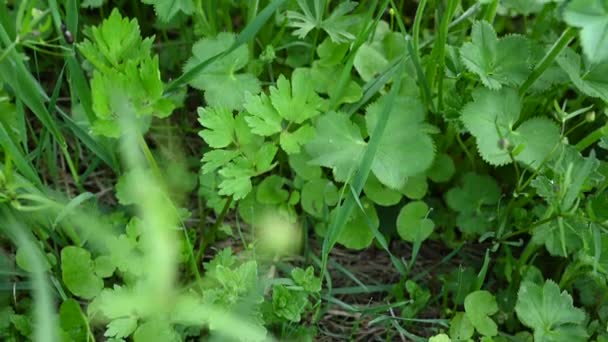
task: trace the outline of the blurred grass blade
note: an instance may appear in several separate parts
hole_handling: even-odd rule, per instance
[[[44,254],[39,249],[34,242],[34,238],[29,230],[17,221],[11,210],[4,207],[0,209],[0,226],[6,236],[10,236],[14,243],[23,251],[28,263],[32,269],[31,276],[34,301],[34,341],[46,341],[53,342],[58,341],[57,320],[54,302],[49,283],[43,264]]]
[[[274,13],[287,0],[273,0],[270,4],[259,13],[252,22],[247,25],[239,34],[236,38],[232,46],[226,50],[200,63],[187,72],[186,72],[169,84],[166,89],[166,93],[170,93],[192,80],[198,74],[206,68],[213,62],[237,49],[241,45],[246,43],[254,38],[254,37]]]

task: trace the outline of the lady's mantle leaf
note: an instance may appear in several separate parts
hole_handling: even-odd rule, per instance
[[[346,181],[358,165],[366,144],[362,138],[360,130],[354,123],[352,123],[347,115],[343,113],[330,112],[318,119],[315,126],[316,130],[316,137],[306,145],[306,149],[312,160],[308,163],[316,165],[324,166],[332,169],[335,179],[342,182]]]
[[[565,291],[560,293],[559,285],[548,279],[542,287],[531,282],[526,281],[521,284],[518,294],[518,298],[515,310],[520,321],[525,325],[534,329],[534,341],[587,341],[587,336],[586,332],[582,325],[585,318],[585,312],[573,306],[573,301],[571,296]]]
[[[82,248],[74,246],[67,246],[61,252],[61,256],[62,278],[66,286],[71,292],[80,297],[87,299],[91,299],[100,293],[104,285],[102,279],[94,274],[94,266],[91,258],[91,254],[86,250]]]
[[[533,168],[538,168],[552,151],[561,138],[558,126],[550,120],[545,118],[533,118],[523,123],[515,131],[513,126],[519,118],[521,107],[521,101],[517,92],[510,88],[504,88],[499,91],[493,91],[483,88],[476,88],[473,93],[473,101],[467,104],[462,111],[462,120],[465,126],[477,140],[478,150],[482,158],[492,165],[504,165],[510,163],[509,147],[504,145],[509,145],[521,152],[513,156],[515,160],[522,162]],[[505,142],[502,147],[500,141]]]
[[[435,153],[434,142],[429,134],[433,128],[424,122],[424,108],[420,100],[410,97],[398,97],[392,107],[386,128],[380,142],[377,153],[372,164],[372,171],[381,183],[388,187],[396,190],[400,189],[405,185],[407,177],[421,173],[430,167],[433,161]],[[368,132],[373,132],[381,113],[385,99],[385,97],[368,107],[366,119]]]
[[[564,19],[569,25],[581,28],[580,34],[580,38],[584,53],[590,61],[594,63],[604,61],[608,59],[608,1],[604,0],[573,0],[566,5],[563,15]]]
[[[243,73],[237,74],[236,72],[244,68],[247,64],[249,60],[249,53],[246,45],[241,45],[232,52],[216,60],[189,83],[193,87],[205,91],[205,99],[210,106],[215,107],[224,107],[230,109],[241,109],[244,102],[246,93],[256,94],[260,92],[260,85],[258,80],[254,75],[247,73]],[[230,48],[233,44],[235,40],[234,34],[228,33],[220,33],[214,38],[206,38],[199,41],[192,47],[193,55],[188,61],[185,66],[186,72],[193,68],[200,63],[209,59]]]
[[[474,291],[467,296],[464,303],[466,315],[477,331],[484,336],[495,336],[498,332],[496,323],[489,317],[497,312],[498,312],[498,306],[495,298],[489,291]]]
[[[461,58],[468,70],[478,75],[485,86],[491,89],[501,89],[502,85],[519,85],[525,81],[529,72],[530,67],[528,62],[529,50],[528,42],[524,37],[513,35],[504,37],[499,39],[490,23],[483,21],[478,21],[473,25],[472,34],[472,42],[464,43],[461,49]]]
[[[608,74],[608,61],[587,65],[581,68],[581,58],[577,53],[570,49],[565,49],[557,59],[557,61],[561,67],[567,74],[570,79],[579,91],[588,96],[599,98],[608,103],[608,78],[604,75]]]

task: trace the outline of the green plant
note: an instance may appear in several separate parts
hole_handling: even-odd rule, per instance
[[[271,340],[360,339],[430,341],[606,341],[608,318],[608,67],[607,0],[444,0],[411,2],[387,0],[336,1],[324,0],[200,0],[120,2],[59,0],[17,0],[0,3],[0,280],[0,337],[4,340],[96,341]]]

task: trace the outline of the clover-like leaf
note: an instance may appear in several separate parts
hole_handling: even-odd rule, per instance
[[[302,209],[307,213],[318,218],[322,218],[325,208],[335,205],[338,200],[338,189],[330,180],[318,178],[304,183],[301,193],[301,201]]]
[[[407,204],[401,209],[398,216],[396,225],[399,236],[404,240],[415,243],[420,243],[428,238],[434,230],[434,222],[428,218],[429,209],[426,203],[421,201],[415,201]]]
[[[582,324],[585,319],[585,313],[580,309],[574,307],[572,298],[566,291],[560,292],[559,286],[551,280],[547,280],[543,286],[531,282],[525,281],[521,284],[515,309],[517,316],[522,323],[534,330],[534,341],[540,341],[563,342],[570,341],[587,341],[587,334]]]
[[[91,254],[86,250],[82,248],[74,246],[69,246],[62,249],[61,256],[62,278],[68,289],[73,293],[78,296],[89,300],[99,294],[103,287],[103,280],[95,274],[93,262],[91,259]]]
[[[495,297],[488,291],[481,290],[470,293],[465,299],[464,306],[466,315],[472,324],[479,333],[485,336],[495,336],[498,332],[496,323],[489,317],[497,312],[498,312],[498,307]]]

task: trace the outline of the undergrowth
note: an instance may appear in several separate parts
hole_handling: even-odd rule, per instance
[[[0,326],[2,341],[264,341],[360,340],[409,341],[608,341],[608,37],[608,0],[360,0],[172,0],[113,1],[97,0],[6,0],[0,4]]]

